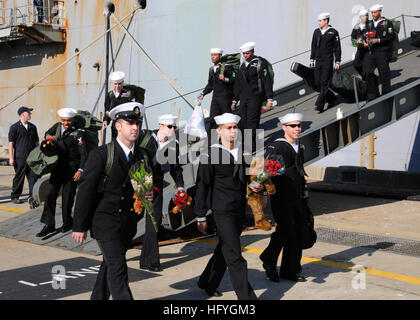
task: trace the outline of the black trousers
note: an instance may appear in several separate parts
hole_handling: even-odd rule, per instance
[[[134,300],[129,286],[128,277],[128,269],[126,259],[127,244],[119,240],[96,240],[101,250],[103,257],[103,261],[100,268],[93,291],[91,295],[91,300],[108,300],[112,296],[113,300]]]
[[[368,83],[368,90],[367,94],[369,100],[373,100],[379,96],[378,79],[374,73],[375,69],[378,68],[379,75],[382,83],[382,94],[390,93],[391,89],[391,77],[389,63],[390,56],[391,52],[381,51],[379,52],[372,52],[372,54],[366,54],[363,65],[364,77]]]
[[[354,62],[353,60],[353,65],[355,69],[364,80],[363,66],[363,63],[366,53],[369,54],[365,49],[358,48],[356,52]]]
[[[277,266],[277,262],[281,251],[283,250],[283,253],[280,270],[280,276],[284,278],[295,278],[302,270],[300,262],[302,255],[302,250],[300,246],[298,225],[300,220],[298,211],[296,206],[287,213],[282,208],[281,200],[271,198],[273,211],[273,215],[277,224],[276,229],[272,234],[269,244],[260,256],[260,259],[264,262],[272,266]]]
[[[13,179],[13,183],[11,197],[13,199],[17,199],[21,196],[24,184],[24,180],[26,175],[28,181],[29,187],[29,196],[32,197],[33,187],[37,180],[37,177],[26,163],[26,158],[19,157],[15,157],[15,161],[14,165],[15,175]]]
[[[158,234],[155,230],[151,219],[149,214],[146,214],[145,227],[145,233],[143,237],[143,241],[141,253],[140,258],[140,266],[147,267],[147,266],[158,267],[160,266],[160,261],[158,241]],[[163,188],[162,188],[153,201],[154,216],[159,227],[162,219],[162,206],[163,198],[162,194]]]
[[[333,61],[318,61],[317,59],[316,63],[314,73],[315,82],[320,89],[320,93],[315,103],[318,109],[323,109],[326,102],[332,103],[335,99],[335,95],[329,90],[330,82],[332,77],[333,71]]]
[[[215,213],[214,216],[216,224],[219,241],[212,256],[200,277],[198,283],[199,287],[208,289],[209,291],[213,291],[217,289],[225,273],[226,269],[228,269],[229,274],[233,288],[239,300],[249,300],[256,299],[256,296],[248,281],[247,262],[242,256],[241,251],[240,235],[242,231],[242,225],[243,217],[235,215],[219,213]]]
[[[245,97],[240,99],[239,114],[241,118],[240,122],[240,126],[243,131],[244,136],[244,130],[248,129],[252,129],[252,152],[256,151],[256,138],[257,140],[256,130],[260,127],[261,110],[264,99],[263,95],[257,95],[253,97]],[[245,140],[245,144],[250,144],[246,142]]]
[[[218,116],[223,114],[226,113],[232,113],[231,108],[233,96],[214,96],[213,94],[213,96],[210,109],[210,116],[213,120],[215,116]]]
[[[215,122],[214,117],[221,115],[225,113],[232,113],[231,107],[232,103],[233,96],[214,96],[213,94],[213,96],[210,108],[210,119],[205,123],[209,146],[212,145],[211,138],[211,130],[217,128],[217,126]]]
[[[56,201],[58,197],[61,186],[62,188],[62,211],[63,225],[67,226],[71,226],[73,221],[71,214],[75,195],[77,186],[77,182],[73,180],[74,173],[63,176],[60,175],[55,172],[51,176],[49,182],[47,196],[45,202],[44,209],[41,218],[41,222],[52,227],[55,227],[55,223]]]

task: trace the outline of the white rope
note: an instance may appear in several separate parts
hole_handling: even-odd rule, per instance
[[[78,52],[76,53],[58,66],[49,72],[44,76],[40,79],[33,83],[23,92],[14,97],[14,98],[0,108],[0,111],[4,109],[30,91],[61,68],[76,57],[78,56],[84,51],[90,47],[98,41],[105,35],[116,27],[118,25],[113,25],[115,26],[111,27],[102,34],[96,38],[86,46]],[[121,21],[123,21],[129,17],[135,14],[135,12],[139,9],[134,9],[131,13],[124,17]],[[120,21],[118,22],[121,23]]]

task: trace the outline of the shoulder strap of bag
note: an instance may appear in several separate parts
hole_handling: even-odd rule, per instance
[[[58,123],[56,130],[55,137],[56,139],[60,137],[61,135],[61,123]]]
[[[152,136],[153,132],[151,130],[147,130],[145,136],[144,136],[142,141],[139,146],[141,148],[146,148],[147,145],[150,140],[150,139]]]
[[[103,178],[99,183],[97,191],[101,194],[104,190],[106,180],[109,175],[113,164],[114,156],[114,151],[115,147],[114,145],[114,141],[111,141],[110,143],[106,145],[107,151],[107,159],[106,161],[104,174]]]

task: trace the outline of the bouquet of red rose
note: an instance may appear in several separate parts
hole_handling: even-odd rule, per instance
[[[372,48],[373,44],[368,40],[376,38],[376,32],[374,31],[369,31],[365,33],[366,39],[367,37],[369,52],[371,56],[372,53]]]
[[[176,214],[183,209],[190,205],[191,205],[192,199],[190,196],[188,196],[186,191],[184,190],[179,190],[173,200],[173,202],[175,205],[175,206],[172,211],[175,215]]]
[[[252,189],[255,184],[263,184],[271,177],[283,174],[285,170],[284,158],[280,155],[270,155],[265,161],[262,168],[262,164],[263,158],[256,158],[256,165],[252,168],[252,172],[250,172],[251,176],[254,176],[252,183],[250,183],[249,188]],[[247,199],[252,193],[253,192],[248,192]]]

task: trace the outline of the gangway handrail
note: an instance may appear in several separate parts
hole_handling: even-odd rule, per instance
[[[154,107],[159,105],[165,103],[181,98],[183,98],[188,95],[202,91],[204,88],[203,86],[202,88],[191,91],[182,95],[179,95],[153,104],[148,106],[145,106],[146,109]],[[295,58],[301,55],[309,53],[312,50],[307,50],[288,57],[274,62],[271,64],[274,65]],[[420,16],[410,15],[401,14],[401,15],[391,18],[390,19],[394,20],[400,18],[409,17],[420,18]],[[405,34],[405,38],[403,39],[407,38],[405,28],[405,21],[406,20],[402,19],[402,22]],[[345,39],[349,38],[352,35],[350,34],[343,37],[340,37],[340,42]],[[279,88],[275,90],[280,90],[284,87],[279,87],[281,88]]]

